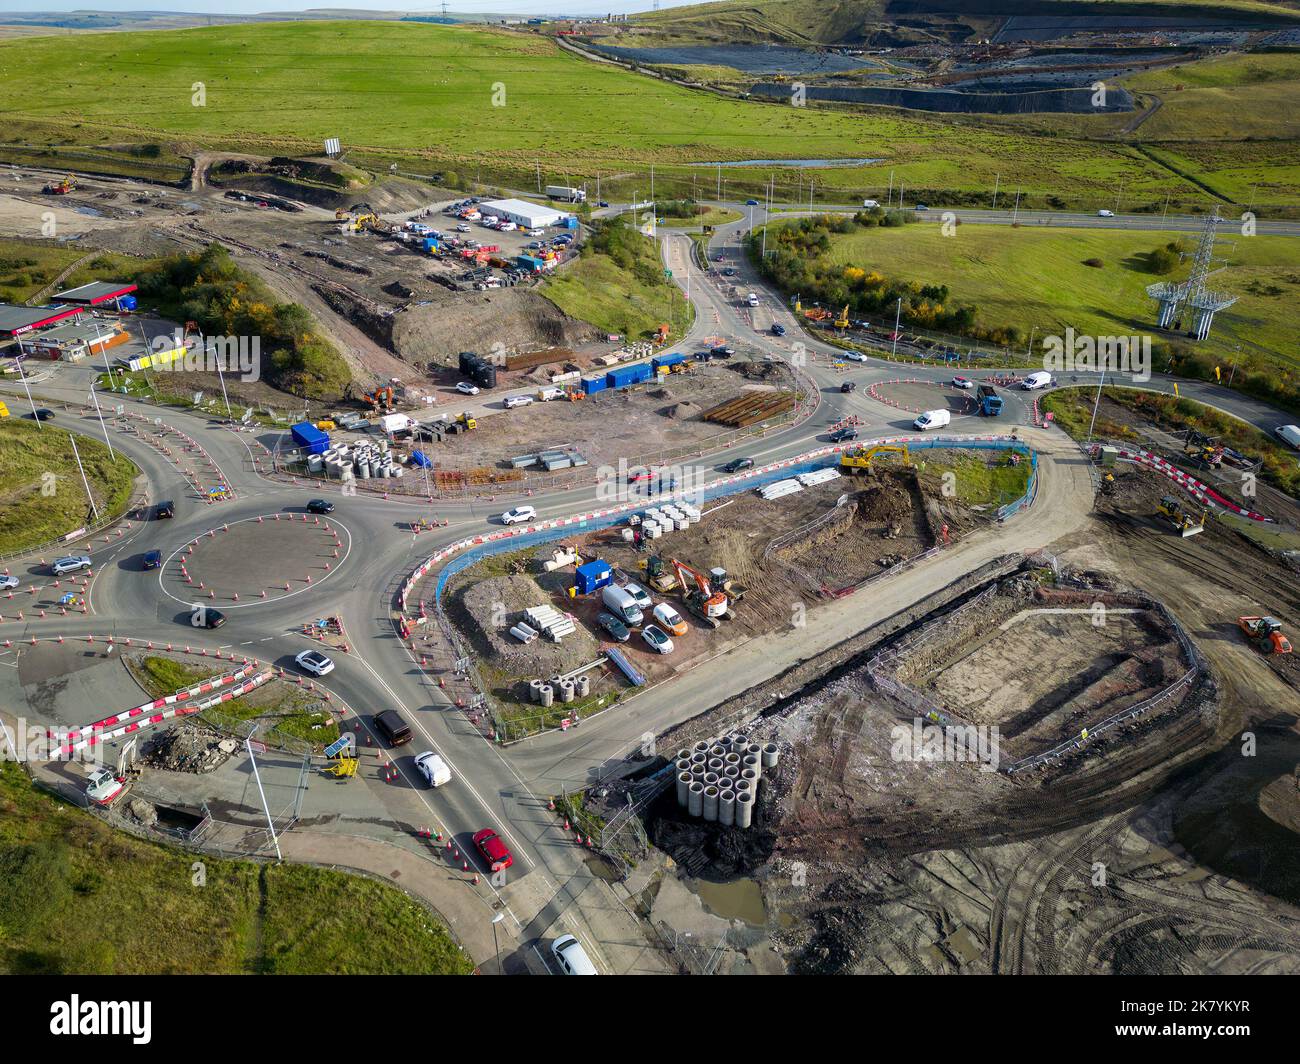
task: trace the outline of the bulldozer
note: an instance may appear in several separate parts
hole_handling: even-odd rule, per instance
[[[1278,619],[1267,616],[1246,616],[1238,618],[1239,627],[1258,649],[1265,653],[1286,654],[1292,653],[1292,645],[1281,629],[1281,623]]]
[[[661,593],[666,593],[675,589],[678,582],[671,569],[664,561],[661,555],[654,555],[639,561],[638,566],[645,574],[646,581],[652,589]]]
[[[1184,539],[1204,531],[1205,512],[1204,508],[1199,517],[1193,516],[1184,506],[1180,500],[1173,496],[1164,496],[1157,507],[1157,512],[1168,520]]]
[[[456,418],[456,424],[460,425],[465,430],[477,429],[477,420],[467,412],[461,412]]]
[[[669,559],[682,588],[683,601],[690,612],[712,628],[718,628],[723,619],[734,619],[727,596],[723,591],[714,590],[706,574],[675,559]]]

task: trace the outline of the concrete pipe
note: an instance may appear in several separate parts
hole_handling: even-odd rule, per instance
[[[730,736],[732,749],[739,753],[745,751],[748,744],[748,740],[746,736],[740,733],[734,733]]]
[[[710,771],[717,772],[721,772],[721,771],[725,764],[724,758],[715,757],[708,760],[708,767]]]
[[[735,802],[735,826],[747,830],[751,825],[754,799],[749,793],[743,792],[736,795]]]
[[[542,706],[547,707],[551,706],[554,701],[554,690],[550,684],[543,684],[539,689],[539,701]]]
[[[678,774],[676,784],[676,796],[678,805],[683,807],[687,806],[688,802],[689,789],[692,782],[691,775],[687,772],[682,772]]]
[[[529,685],[529,692],[530,700],[534,702],[540,701],[540,689],[543,685],[543,681],[539,679],[533,679]]]
[[[724,826],[733,826],[735,821],[735,793],[729,789],[720,792],[719,799],[718,822]]]
[[[719,781],[720,777],[715,773],[711,772],[707,772],[703,778],[707,786],[715,786]]]
[[[717,741],[716,745],[721,747],[725,750],[730,751],[732,747],[731,736],[722,736]]]
[[[683,772],[690,774],[692,766],[689,760],[679,759],[674,764],[675,770],[680,773]]]
[[[742,768],[740,775],[740,780],[749,784],[751,789],[757,789],[760,774],[749,768]]]
[[[722,775],[726,778],[734,780],[738,778],[741,770],[738,765],[729,765],[724,768]]]
[[[778,764],[779,756],[779,747],[774,743],[767,743],[762,750],[762,764],[763,768],[773,768]]]
[[[703,811],[703,817],[705,821],[716,821],[718,817],[718,799],[719,791],[716,786],[712,786],[704,788],[702,805]]]
[[[762,745],[758,743],[748,743],[744,749],[744,753],[756,756],[761,756],[762,750]]]
[[[560,688],[560,698],[562,703],[569,703],[575,700],[575,687],[573,681],[569,680],[561,681]]]
[[[675,760],[689,760],[691,753],[690,749],[682,748],[675,754]]]
[[[727,754],[724,760],[727,765],[734,765],[739,766],[741,761],[741,755],[735,752]]]
[[[697,781],[693,781],[688,788],[688,800],[687,807],[689,815],[698,817],[702,814],[703,798],[705,788],[703,784]]]
[[[691,761],[693,764],[704,765],[707,763],[707,753],[702,751],[697,751],[691,754]]]
[[[753,772],[756,779],[761,777],[762,771],[762,763],[759,755],[746,754],[742,761],[743,768]]]
[[[726,755],[727,750],[719,744],[714,743],[709,750],[711,757],[722,757]]]
[[[754,794],[752,781],[744,779],[738,779],[734,781],[734,789],[737,794],[744,793]]]
[[[706,740],[702,740],[694,743],[693,750],[696,752],[707,753],[711,744]]]
[[[590,690],[590,678],[584,674],[575,678],[574,682],[575,692],[578,697],[588,697]]]

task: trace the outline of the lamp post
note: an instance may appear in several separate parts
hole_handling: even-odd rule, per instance
[[[491,921],[494,943],[494,955],[497,959],[498,971],[499,975],[503,974],[503,968],[498,945],[497,925],[505,919],[504,912],[495,914]]]

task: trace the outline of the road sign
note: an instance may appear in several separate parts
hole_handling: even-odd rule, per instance
[[[251,750],[259,754],[265,754],[267,751],[267,745],[261,741],[255,740],[249,740],[248,745]]]

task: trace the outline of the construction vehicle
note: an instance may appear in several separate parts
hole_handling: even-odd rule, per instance
[[[645,574],[646,581],[652,589],[661,593],[667,593],[677,588],[677,580],[670,568],[659,554],[638,561],[638,566]]]
[[[1184,539],[1204,531],[1204,518],[1207,511],[1203,510],[1198,518],[1186,509],[1179,499],[1173,496],[1164,496],[1157,507],[1157,512],[1166,518],[1180,534]]]
[[[1238,624],[1242,630],[1258,649],[1265,653],[1288,654],[1292,653],[1292,645],[1281,629],[1281,623],[1278,619],[1268,616],[1247,616],[1238,618]]]
[[[455,418],[455,423],[459,425],[465,430],[477,429],[477,420],[467,412],[462,412]]]
[[[850,324],[849,313],[849,306],[845,305],[839,316],[835,318],[833,324],[835,328],[843,330],[848,328]]]
[[[710,582],[712,587],[725,593],[731,603],[738,603],[743,600],[748,593],[748,587],[733,580],[725,569],[721,567],[714,567],[709,570]]]
[[[367,404],[377,413],[387,414],[394,411],[394,389],[388,385],[375,388],[373,392],[363,393],[362,400]]]
[[[706,574],[675,559],[669,559],[682,588],[683,600],[688,610],[711,627],[717,629],[723,619],[734,619],[726,593],[713,588]]]
[[[840,464],[841,472],[850,475],[862,475],[871,473],[873,459],[883,454],[901,453],[905,467],[910,465],[910,453],[907,444],[879,444],[873,446],[856,448],[841,454]]]
[[[803,311],[804,315],[809,321],[820,322],[832,317],[832,315],[830,311],[820,307],[811,307]]]
[[[67,174],[58,184],[52,183],[46,184],[42,190],[44,194],[53,195],[66,195],[76,190],[78,186],[75,177],[71,174]]]
[[[670,325],[667,323],[661,323],[658,327],[653,342],[657,345],[662,345],[667,343],[670,330]]]

